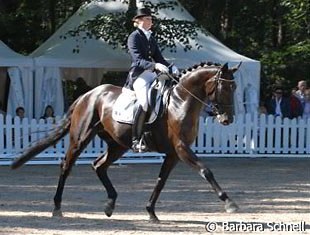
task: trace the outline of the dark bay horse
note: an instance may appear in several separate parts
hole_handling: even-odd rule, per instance
[[[202,177],[209,182],[220,199],[225,202],[225,208],[227,212],[234,212],[239,208],[221,188],[215,179],[212,172],[199,160],[190,147],[197,136],[199,117],[204,101],[208,100],[215,104],[215,109],[219,122],[226,125],[233,121],[233,94],[236,87],[233,74],[239,67],[229,68],[227,64],[223,65],[208,63],[203,63],[193,66],[182,73],[177,84],[173,88],[170,94],[169,102],[162,117],[157,120],[149,131],[153,145],[150,150],[166,154],[155,187],[146,207],[151,221],[158,221],[155,211],[155,204],[171,171],[180,160],[197,170]],[[121,87],[105,84],[95,88],[77,99],[71,106],[66,116],[60,125],[48,136],[42,139],[34,145],[27,148],[12,164],[13,169],[17,168],[50,146],[56,143],[69,132],[70,136],[70,144],[65,157],[61,165],[61,171],[57,189],[54,199],[55,208],[52,215],[61,215],[61,203],[65,182],[77,158],[96,134],[106,141],[107,151],[93,162],[93,167],[97,175],[107,191],[108,198],[104,210],[106,216],[111,216],[114,210],[117,193],[107,174],[108,167],[122,156],[131,147],[131,125],[119,123],[112,119],[112,109],[115,101],[122,91]]]

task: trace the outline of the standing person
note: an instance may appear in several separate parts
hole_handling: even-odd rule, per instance
[[[303,108],[304,108],[305,102],[305,92],[307,88],[307,84],[305,80],[302,80],[298,82],[298,90],[296,91],[296,95],[298,99],[299,99],[301,103]]]
[[[75,83],[73,93],[73,99],[75,100],[80,96],[84,94],[90,90],[91,90],[91,86],[90,88],[82,77],[78,77]]]
[[[171,66],[163,57],[156,41],[152,34],[151,28],[153,24],[151,11],[147,8],[137,9],[137,12],[133,19],[133,24],[137,29],[130,34],[128,38],[127,44],[130,56],[131,56],[131,65],[128,77],[126,83],[126,87],[135,91],[139,105],[139,106],[134,118],[134,122],[132,128],[132,150],[139,153],[147,148],[144,144],[139,145],[143,130],[143,126],[145,121],[146,113],[148,110],[148,103],[147,96],[148,90],[151,84],[155,79],[157,75],[156,72],[168,73],[169,71],[168,67],[171,67],[172,74],[176,75],[180,74],[176,66]]]
[[[303,107],[299,99],[296,95],[296,90],[294,89],[293,88],[289,97],[290,102],[291,114],[291,119],[301,117],[303,112]]]

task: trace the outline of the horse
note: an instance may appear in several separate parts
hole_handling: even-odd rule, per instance
[[[219,122],[224,125],[230,124],[233,120],[233,97],[236,86],[233,74],[237,71],[241,63],[233,68],[229,68],[227,63],[223,65],[208,62],[204,62],[184,70],[172,87],[167,104],[162,116],[152,124],[148,131],[153,144],[149,150],[165,154],[157,181],[146,207],[151,222],[160,222],[155,212],[155,205],[170,173],[180,160],[196,170],[202,178],[209,182],[219,198],[225,203],[226,212],[235,212],[238,208],[237,204],[225,193],[216,181],[212,171],[200,161],[190,147],[197,136],[200,112],[207,100],[214,104],[213,108]],[[71,106],[60,124],[47,136],[25,149],[19,157],[12,161],[11,169],[16,169],[47,148],[55,144],[69,132],[70,144],[63,160],[60,165],[60,174],[54,202],[53,216],[62,216],[61,205],[63,192],[66,180],[75,162],[88,143],[97,135],[107,143],[107,150],[94,161],[92,166],[107,192],[107,198],[104,208],[105,215],[110,217],[114,211],[117,193],[107,173],[108,167],[131,148],[132,135],[130,124],[119,123],[112,118],[113,105],[123,88],[109,84],[103,84],[79,97]]]

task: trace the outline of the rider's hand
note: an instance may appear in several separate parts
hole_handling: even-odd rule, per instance
[[[164,73],[169,73],[169,71],[168,67],[160,63],[156,63],[155,66],[155,70],[159,70],[157,71]]]
[[[172,74],[176,76],[178,76],[180,73],[178,69],[174,64],[171,69]]]

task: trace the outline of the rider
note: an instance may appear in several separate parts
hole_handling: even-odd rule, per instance
[[[140,152],[146,149],[145,145],[140,143],[140,139],[143,132],[143,128],[148,107],[148,103],[147,96],[150,85],[155,79],[157,76],[156,71],[164,73],[168,73],[170,72],[175,75],[179,74],[178,68],[173,65],[171,66],[163,57],[156,41],[152,34],[151,28],[153,24],[151,11],[147,8],[142,8],[137,10],[136,14],[132,20],[134,25],[137,29],[130,34],[128,38],[127,44],[131,59],[131,66],[126,84],[127,87],[135,91],[139,106],[134,118],[134,122],[132,128],[132,149],[136,152]],[[170,67],[171,72],[167,67]]]

